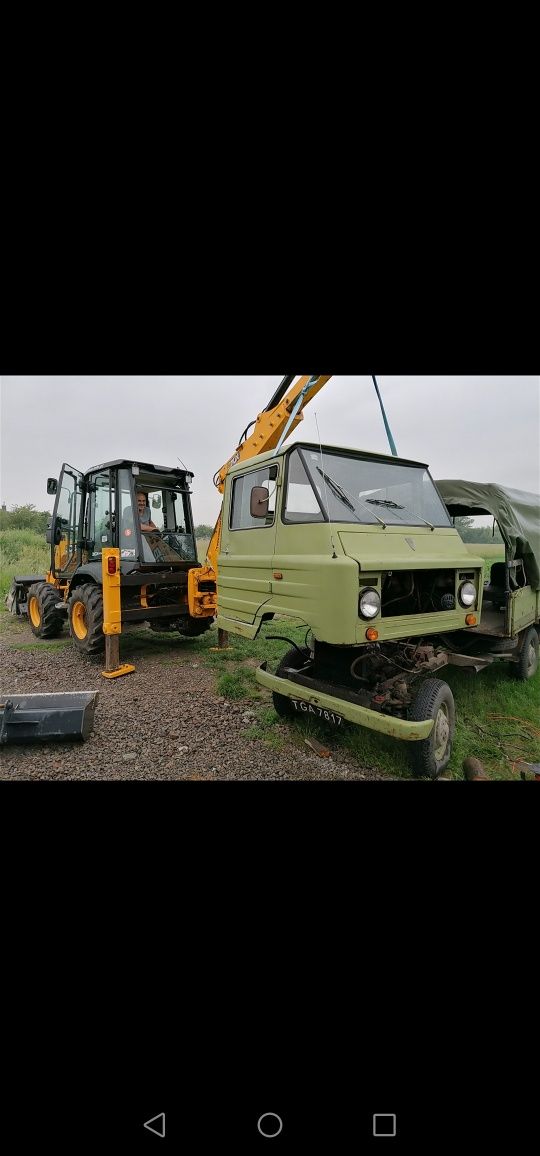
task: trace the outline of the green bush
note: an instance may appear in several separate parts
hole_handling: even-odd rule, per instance
[[[45,541],[44,536],[27,529],[0,530],[0,598],[4,598],[9,589],[12,579],[17,575],[44,575],[50,565],[50,548]]]
[[[0,531],[11,530],[30,530],[37,534],[41,534],[44,536],[47,524],[51,517],[51,513],[47,511],[37,511],[32,503],[27,505],[13,506],[9,511],[2,507],[0,510]]]

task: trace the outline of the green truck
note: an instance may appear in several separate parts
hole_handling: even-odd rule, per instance
[[[484,584],[482,613],[479,625],[465,634],[460,631],[441,641],[449,648],[449,661],[457,665],[473,666],[477,671],[496,661],[508,661],[519,679],[530,679],[538,669],[540,608],[540,498],[536,495],[496,484],[456,480],[440,480],[436,484],[451,517],[491,515],[503,538],[505,559],[491,564],[489,580]]]
[[[402,458],[300,441],[229,466],[225,481],[217,580],[218,627],[254,639],[262,624],[278,616],[299,620],[307,626],[306,646],[290,648],[272,674],[264,661],[256,675],[258,682],[271,690],[278,714],[291,717],[310,714],[338,728],[346,720],[408,741],[416,772],[436,777],[450,761],[456,711],[450,687],[436,676],[451,660],[442,636],[469,635],[480,623],[483,592],[483,559],[470,553],[457,531],[425,464]]]

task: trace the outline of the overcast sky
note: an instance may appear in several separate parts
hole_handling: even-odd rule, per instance
[[[106,460],[125,457],[174,466],[180,458],[194,474],[192,499],[195,523],[214,523],[221,501],[211,478],[233,452],[245,427],[266,405],[283,375],[253,377],[231,376],[124,376],[2,377],[0,400],[1,431],[0,500],[8,505],[32,503],[40,510],[52,508],[46,489],[47,476],[57,476],[63,460],[83,471]],[[538,493],[540,489],[540,390],[538,377],[398,377],[382,376],[377,380],[399,455],[428,463],[434,478],[457,478],[495,482]],[[316,414],[322,442],[389,453],[388,443],[372,380],[367,376],[340,376],[332,378],[305,410],[304,420],[290,439],[317,441]]]

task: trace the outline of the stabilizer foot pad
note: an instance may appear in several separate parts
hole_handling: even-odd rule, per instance
[[[102,671],[101,673],[102,677],[109,678],[107,679],[116,678],[130,673],[135,670],[135,666],[130,664],[122,664],[117,670],[109,672]]]

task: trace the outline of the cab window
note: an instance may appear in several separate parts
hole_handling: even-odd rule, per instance
[[[232,501],[230,521],[231,530],[246,529],[258,529],[270,526],[274,523],[276,493],[276,482],[274,477],[270,478],[270,471],[275,474],[276,466],[266,466],[234,479],[232,487]],[[266,518],[260,518],[252,517],[250,510],[251,491],[255,487],[265,487],[269,492],[268,512]]]

